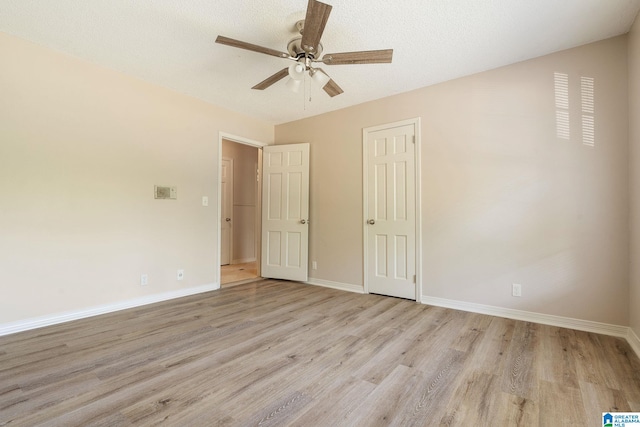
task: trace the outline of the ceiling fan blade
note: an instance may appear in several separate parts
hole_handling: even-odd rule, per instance
[[[278,57],[284,58],[288,58],[289,54],[287,53],[268,48],[253,44],[237,40],[223,36],[219,35],[216,39],[216,43],[222,44],[234,47],[265,54]]]
[[[304,27],[302,35],[301,45],[305,52],[314,54],[317,50],[322,35],[331,11],[332,6],[315,0],[309,0],[304,23]]]
[[[337,96],[338,95],[344,92],[335,82],[335,81],[331,79],[323,88],[326,93],[331,97]]]
[[[269,87],[273,84],[280,80],[288,75],[288,67],[279,71],[251,88],[258,90],[263,90]]]
[[[361,51],[325,54],[321,61],[327,65],[363,64],[386,63],[392,63],[393,49],[385,49],[383,50]]]

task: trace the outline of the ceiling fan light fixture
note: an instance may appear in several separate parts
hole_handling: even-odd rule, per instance
[[[303,79],[304,77],[305,68],[304,64],[298,62],[289,66],[288,73],[291,78],[292,79],[298,81]]]
[[[322,88],[330,81],[330,77],[319,69],[313,69],[310,71],[312,79],[320,88]]]
[[[291,78],[289,78],[285,85],[290,90],[295,93],[299,93],[302,81],[297,79]]]

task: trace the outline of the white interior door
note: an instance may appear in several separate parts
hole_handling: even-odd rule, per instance
[[[411,299],[416,299],[416,216],[415,168],[416,136],[415,124],[411,123],[367,132],[364,133],[364,190],[365,204],[364,208],[365,222],[365,278],[369,292]]]
[[[309,220],[308,216],[309,194],[309,143],[268,146],[263,148],[262,246],[262,276],[289,280],[306,281],[308,277],[308,234]]]
[[[233,223],[232,219],[233,207],[233,159],[223,158],[221,162],[221,248],[220,265],[226,265],[230,264],[232,255],[232,239]]]

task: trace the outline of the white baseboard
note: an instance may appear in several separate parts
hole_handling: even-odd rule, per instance
[[[571,318],[558,316],[505,308],[480,304],[434,297],[421,296],[421,302],[425,304],[496,316],[566,328],[567,328],[625,338],[629,337],[629,327]]]
[[[105,305],[78,310],[37,317],[9,323],[0,324],[0,336],[6,335],[57,324],[94,316],[122,310],[159,302],[201,293],[216,290],[220,288],[219,284],[215,283],[186,289],[161,293]]]
[[[256,258],[254,257],[250,258],[238,259],[231,260],[231,264],[242,264],[256,261]]]
[[[309,277],[307,281],[302,283],[320,286],[334,289],[341,290],[363,294],[364,290],[363,286],[359,285],[350,284],[330,281],[326,280]]]
[[[629,326],[628,331],[626,338],[632,348],[638,357],[640,357],[640,339],[638,336],[631,327],[630,328]]]

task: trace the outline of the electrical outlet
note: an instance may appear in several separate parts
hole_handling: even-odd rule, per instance
[[[184,271],[183,269],[179,269],[178,271],[177,269],[177,280],[179,281],[183,280],[184,276]]]
[[[521,297],[522,295],[522,285],[520,284],[514,284],[516,283],[512,284],[512,296],[517,297]]]
[[[207,205],[208,207],[209,201],[207,196],[202,196],[202,206],[206,207]]]
[[[312,261],[312,268],[313,270],[317,270],[317,263],[316,261]]]
[[[144,286],[148,285],[148,274],[142,274],[140,277],[140,285],[142,286]]]

